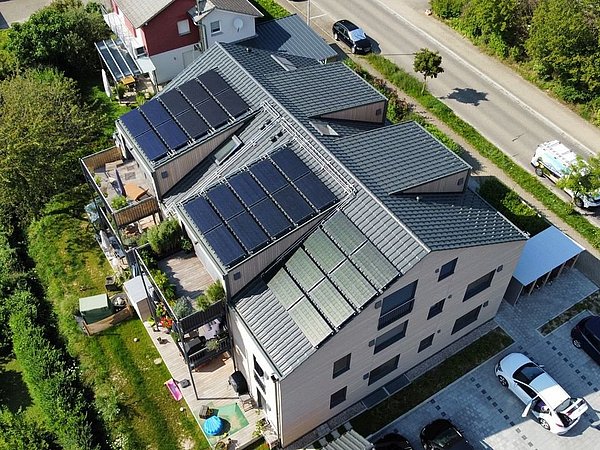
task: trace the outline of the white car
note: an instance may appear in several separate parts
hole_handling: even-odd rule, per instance
[[[496,365],[495,372],[500,383],[512,391],[526,406],[521,417],[526,417],[530,412],[535,416],[542,427],[556,434],[563,434],[572,428],[578,421],[581,416],[589,408],[584,399],[570,397],[564,389],[548,374],[539,366],[533,362],[526,356],[520,353],[511,353],[505,357]]]

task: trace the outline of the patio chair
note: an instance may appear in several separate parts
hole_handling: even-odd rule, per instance
[[[205,419],[211,417],[214,413],[213,409],[206,405],[201,405],[198,414],[200,418]]]

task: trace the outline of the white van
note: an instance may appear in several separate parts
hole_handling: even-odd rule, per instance
[[[573,165],[577,160],[577,155],[565,145],[557,140],[542,143],[537,147],[531,163],[535,168],[536,174],[541,177],[546,176],[555,183],[569,172],[569,167]],[[574,194],[570,189],[564,189],[572,198],[576,206],[583,208],[590,208],[600,206],[600,192],[593,195]]]

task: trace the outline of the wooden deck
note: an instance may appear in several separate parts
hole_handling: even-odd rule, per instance
[[[166,273],[170,280],[175,285],[176,293],[176,297],[188,296],[194,299],[203,293],[208,286],[214,282],[201,262],[194,253],[187,254],[181,251],[173,255],[158,262],[160,270]]]
[[[212,408],[217,408],[234,403],[238,404],[248,422],[246,426],[222,439],[231,439],[230,450],[243,448],[257,439],[252,436],[255,429],[257,421],[264,417],[261,409],[251,409],[245,412],[242,404],[237,395],[228,382],[228,378],[234,372],[233,359],[226,353],[199,367],[192,374],[198,396],[195,394],[193,385],[183,388],[179,386],[185,401],[200,427],[201,423],[198,413],[202,405],[208,405]],[[146,324],[146,328],[163,361],[169,370],[174,380],[180,382],[185,379],[190,381],[190,373],[184,360],[171,336],[166,334],[162,331],[158,332],[152,330],[150,326]],[[160,336],[162,343],[157,342]]]

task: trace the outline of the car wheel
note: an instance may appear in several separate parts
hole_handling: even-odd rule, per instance
[[[542,418],[539,418],[539,423],[544,429],[549,430],[550,430],[550,426],[546,420]]]
[[[574,203],[577,207],[582,208],[583,208],[583,201],[582,199],[578,197],[574,197]]]
[[[579,349],[583,348],[582,347],[581,342],[577,339],[573,339],[572,342],[575,347]]]
[[[498,375],[498,379],[501,385],[505,387],[508,387],[508,383],[506,379],[502,375]]]
[[[339,41],[339,37],[337,32],[334,32],[333,35],[334,40]]]
[[[545,176],[544,175],[544,173],[542,169],[543,168],[537,167],[535,169],[536,176],[537,175],[541,177]]]

